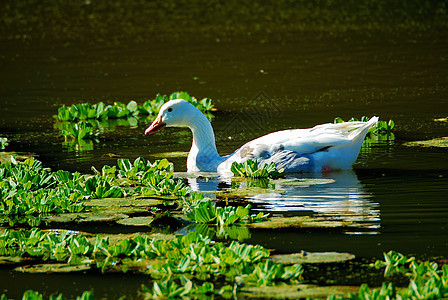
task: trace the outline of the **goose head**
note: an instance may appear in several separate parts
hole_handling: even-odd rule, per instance
[[[156,118],[150,126],[145,130],[145,134],[150,134],[160,130],[166,127],[190,127],[193,125],[198,116],[203,114],[193,106],[193,105],[186,101],[182,99],[177,99],[166,102],[161,108]]]

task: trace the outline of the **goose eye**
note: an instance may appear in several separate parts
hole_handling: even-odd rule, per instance
[[[168,112],[172,112],[173,109],[172,108],[168,108],[167,112],[168,110]]]

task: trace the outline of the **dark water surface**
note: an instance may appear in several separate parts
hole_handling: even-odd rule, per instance
[[[355,222],[358,226],[344,230],[254,230],[246,242],[257,243],[284,253],[301,251],[347,251],[362,257],[381,257],[383,251],[395,250],[424,257],[446,256],[448,252],[448,152],[444,149],[406,147],[404,142],[448,135],[448,125],[432,119],[448,116],[448,45],[446,33],[435,31],[416,34],[367,34],[359,31],[333,36],[322,36],[313,32],[260,34],[245,33],[223,39],[218,33],[198,41],[194,35],[179,42],[163,40],[144,43],[118,42],[114,44],[57,39],[53,40],[14,39],[1,41],[0,50],[0,136],[9,139],[7,151],[34,152],[47,167],[90,173],[90,166],[114,165],[118,157],[131,159],[141,156],[153,160],[156,153],[189,151],[192,136],[188,130],[170,128],[151,136],[144,136],[144,130],[151,120],[140,120],[134,125],[112,122],[102,129],[99,139],[82,152],[79,145],[65,142],[53,118],[59,106],[87,101],[92,103],[135,100],[140,103],[157,95],[184,89],[197,98],[212,98],[218,110],[213,121],[219,153],[228,154],[247,141],[270,132],[287,128],[303,128],[331,121],[338,116],[345,118],[377,115],[383,120],[393,119],[396,124],[394,141],[378,142],[364,146],[353,171],[328,174],[295,174],[295,178],[314,177],[335,179],[332,184],[303,187],[276,187],[287,191],[282,194],[275,191],[254,197],[250,200],[258,209],[272,213],[290,215],[315,213]],[[41,277],[0,270],[0,294],[7,285],[11,297],[28,288],[58,290],[60,284],[68,294],[94,287],[100,295],[119,291],[132,294],[147,279],[139,277],[101,276],[53,275]],[[192,183],[196,189],[210,191],[217,190],[220,178],[205,183],[198,180]],[[186,157],[169,158],[174,162],[176,171],[186,171]]]

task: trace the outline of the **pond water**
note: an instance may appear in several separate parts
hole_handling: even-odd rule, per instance
[[[91,166],[114,165],[117,158],[135,158],[140,156],[153,160],[168,152],[188,152],[192,134],[186,129],[168,129],[150,136],[144,136],[144,130],[151,120],[140,119],[135,124],[111,123],[101,129],[101,136],[91,144],[82,145],[65,142],[53,118],[59,106],[87,101],[92,103],[135,100],[140,103],[155,96],[184,89],[197,98],[212,98],[218,110],[212,123],[216,133],[218,150],[222,155],[230,153],[247,141],[270,132],[287,128],[303,128],[331,121],[336,117],[348,118],[377,115],[383,120],[395,120],[395,139],[365,144],[352,171],[323,174],[292,174],[294,178],[333,178],[335,183],[296,187],[279,185],[272,192],[253,196],[248,201],[258,210],[286,216],[316,214],[354,222],[357,226],[342,230],[252,230],[248,243],[257,243],[281,253],[308,251],[341,251],[354,253],[359,257],[381,257],[383,251],[394,250],[423,257],[447,256],[448,250],[448,156],[446,149],[409,147],[402,145],[408,141],[448,136],[448,125],[432,119],[448,116],[448,46],[446,34],[440,33],[428,35],[364,35],[360,32],[334,37],[307,33],[295,34],[290,32],[262,36],[249,33],[232,38],[210,37],[199,42],[192,37],[191,41],[130,44],[77,43],[63,40],[48,42],[28,40],[2,40],[0,62],[0,135],[9,139],[8,151],[34,153],[49,168],[90,173]],[[62,283],[70,293],[94,287],[100,294],[115,286],[115,290],[134,291],[148,279],[137,277],[124,278],[113,275],[92,278],[73,275],[53,276],[37,279],[34,275],[13,274],[3,269],[0,273],[1,285],[9,286],[10,296],[21,294],[22,284],[29,288],[55,288]],[[195,189],[213,193],[226,187],[224,179],[212,175],[211,179],[191,179],[190,184]],[[186,171],[186,155],[176,155],[170,158],[178,172]]]

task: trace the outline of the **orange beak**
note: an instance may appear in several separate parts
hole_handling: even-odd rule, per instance
[[[161,116],[158,116],[153,122],[145,131],[145,135],[150,134],[151,134],[158,131],[162,129],[166,126],[166,123],[163,122],[161,118]]]

